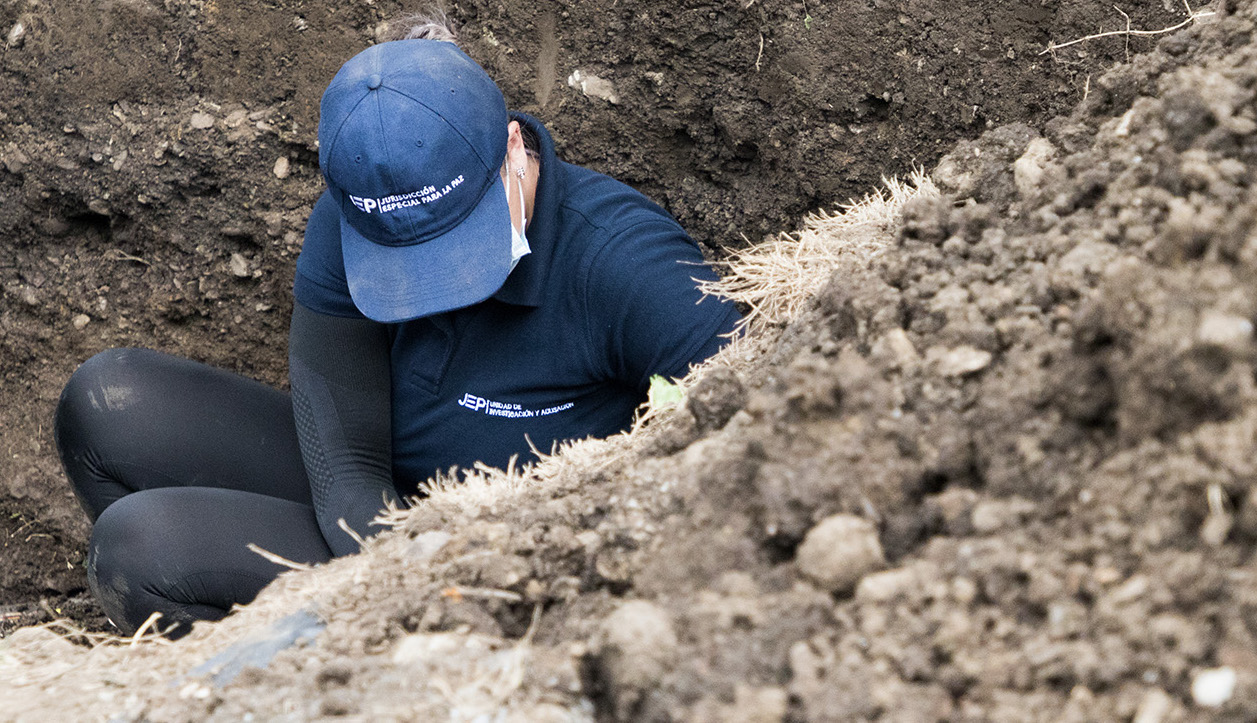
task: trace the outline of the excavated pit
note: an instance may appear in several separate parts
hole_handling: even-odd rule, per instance
[[[452,600],[416,569],[376,578],[377,594],[330,586],[324,604],[338,613],[308,665],[294,655],[230,688],[189,698],[158,692],[129,719],[281,714],[273,690],[301,691],[307,717],[405,709],[352,671],[381,670],[381,691],[399,674],[377,655],[410,634],[447,631],[511,639],[533,630],[540,670],[571,672],[569,695],[530,678],[520,690],[606,719],[719,720],[752,712],[766,719],[1248,719],[1256,695],[1251,557],[1257,537],[1253,320],[1254,137],[1252,3],[1218,3],[1190,29],[1158,39],[1103,38],[1039,56],[1049,44],[1126,26],[1108,2],[1017,4],[734,2],[693,7],[620,0],[574,4],[453,3],[465,46],[500,83],[511,105],[549,123],[564,157],[628,181],[664,204],[716,259],[923,165],[941,190],[911,198],[887,227],[894,243],[870,261],[841,263],[798,318],[760,328],[769,347],[755,363],[701,380],[685,413],[665,418],[620,462],[475,512],[419,511],[402,528],[416,540],[450,529],[456,550],[493,550],[487,561],[439,568],[456,583],[513,589],[518,602]],[[290,280],[307,212],[320,190],[314,142],[318,93],[340,62],[369,43],[400,4],[223,6],[210,2],[14,3],[0,10],[0,28],[24,22],[25,35],[0,55],[0,206],[3,364],[0,481],[0,601],[8,628],[67,614],[92,628],[104,625],[84,590],[82,561],[87,529],[54,459],[49,422],[61,386],[77,364],[102,348],[134,344],[186,355],[282,386]],[[881,558],[855,574],[827,561],[810,535],[877,540]],[[636,677],[623,666],[639,642],[615,637],[636,625],[672,657]],[[1239,671],[1239,686],[1218,711],[1205,709],[1195,683],[1213,670]],[[1179,5],[1126,9],[1135,28],[1165,28],[1184,21]],[[407,559],[398,540],[379,557]]]

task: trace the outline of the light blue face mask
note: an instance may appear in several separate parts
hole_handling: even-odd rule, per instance
[[[511,262],[510,271],[514,270],[520,259],[532,252],[524,231],[516,228],[512,218],[511,228],[512,232]],[[516,183],[519,195],[521,215],[521,228],[526,230],[527,220],[524,214],[525,204],[521,178],[517,176]]]

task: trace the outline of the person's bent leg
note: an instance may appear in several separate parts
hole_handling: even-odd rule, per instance
[[[162,613],[158,626],[162,631],[177,623],[170,637],[181,637],[196,620],[215,620],[224,617],[234,604],[247,604],[285,568],[248,549],[249,542],[293,562],[315,564],[331,560],[331,553],[323,539],[311,506],[264,495],[231,490],[193,487],[153,489],[132,493],[112,504],[99,517],[93,530],[88,559],[88,581],[109,618],[127,635],[134,633],[154,612]]]
[[[57,408],[54,431],[63,466],[88,517],[95,521],[111,503],[137,490],[183,486],[215,487],[256,492],[307,504],[311,499],[294,424],[289,395],[255,381],[199,363],[144,349],[114,349],[96,355],[80,366],[65,387]]]

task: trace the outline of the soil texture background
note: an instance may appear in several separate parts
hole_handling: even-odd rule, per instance
[[[743,285],[740,297],[763,310],[746,345],[722,355],[687,389],[687,402],[628,438],[585,445],[530,472],[433,496],[364,554],[281,580],[252,607],[173,646],[79,649],[27,627],[0,654],[23,696],[12,710],[157,720],[258,717],[465,718],[487,711],[524,720],[1250,720],[1257,709],[1256,386],[1257,253],[1255,4],[1218,1],[1188,29],[1153,39],[1106,38],[1038,56],[1049,44],[1126,26],[1109,3],[733,2],[691,6],[627,1],[568,4],[451,3],[465,46],[501,84],[510,104],[549,123],[565,158],[620,177],[663,202],[716,258],[875,187],[879,178],[925,165],[933,182],[881,205],[881,218],[812,219],[796,237],[768,238],[765,247],[819,237],[861,247],[833,262],[794,314],[774,305],[798,280]],[[6,525],[0,596],[14,625],[72,612],[91,624],[81,565],[86,530],[51,450],[49,426],[58,391],[76,364],[104,347],[135,344],[193,357],[282,386],[290,278],[307,212],[320,190],[314,143],[318,93],[339,64],[378,35],[399,4],[131,2],[48,5],[27,0],[0,8],[0,27],[18,27],[0,59],[0,212],[3,350],[0,525]],[[318,623],[270,663],[226,682],[191,670],[235,640],[266,639],[307,600]],[[1183,6],[1124,7],[1134,27],[1163,28],[1184,21]],[[747,267],[732,263],[731,289]]]

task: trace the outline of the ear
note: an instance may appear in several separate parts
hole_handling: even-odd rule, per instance
[[[518,168],[527,168],[526,148],[520,126],[517,121],[509,121],[508,126],[507,159],[510,167],[508,171],[512,173]]]

